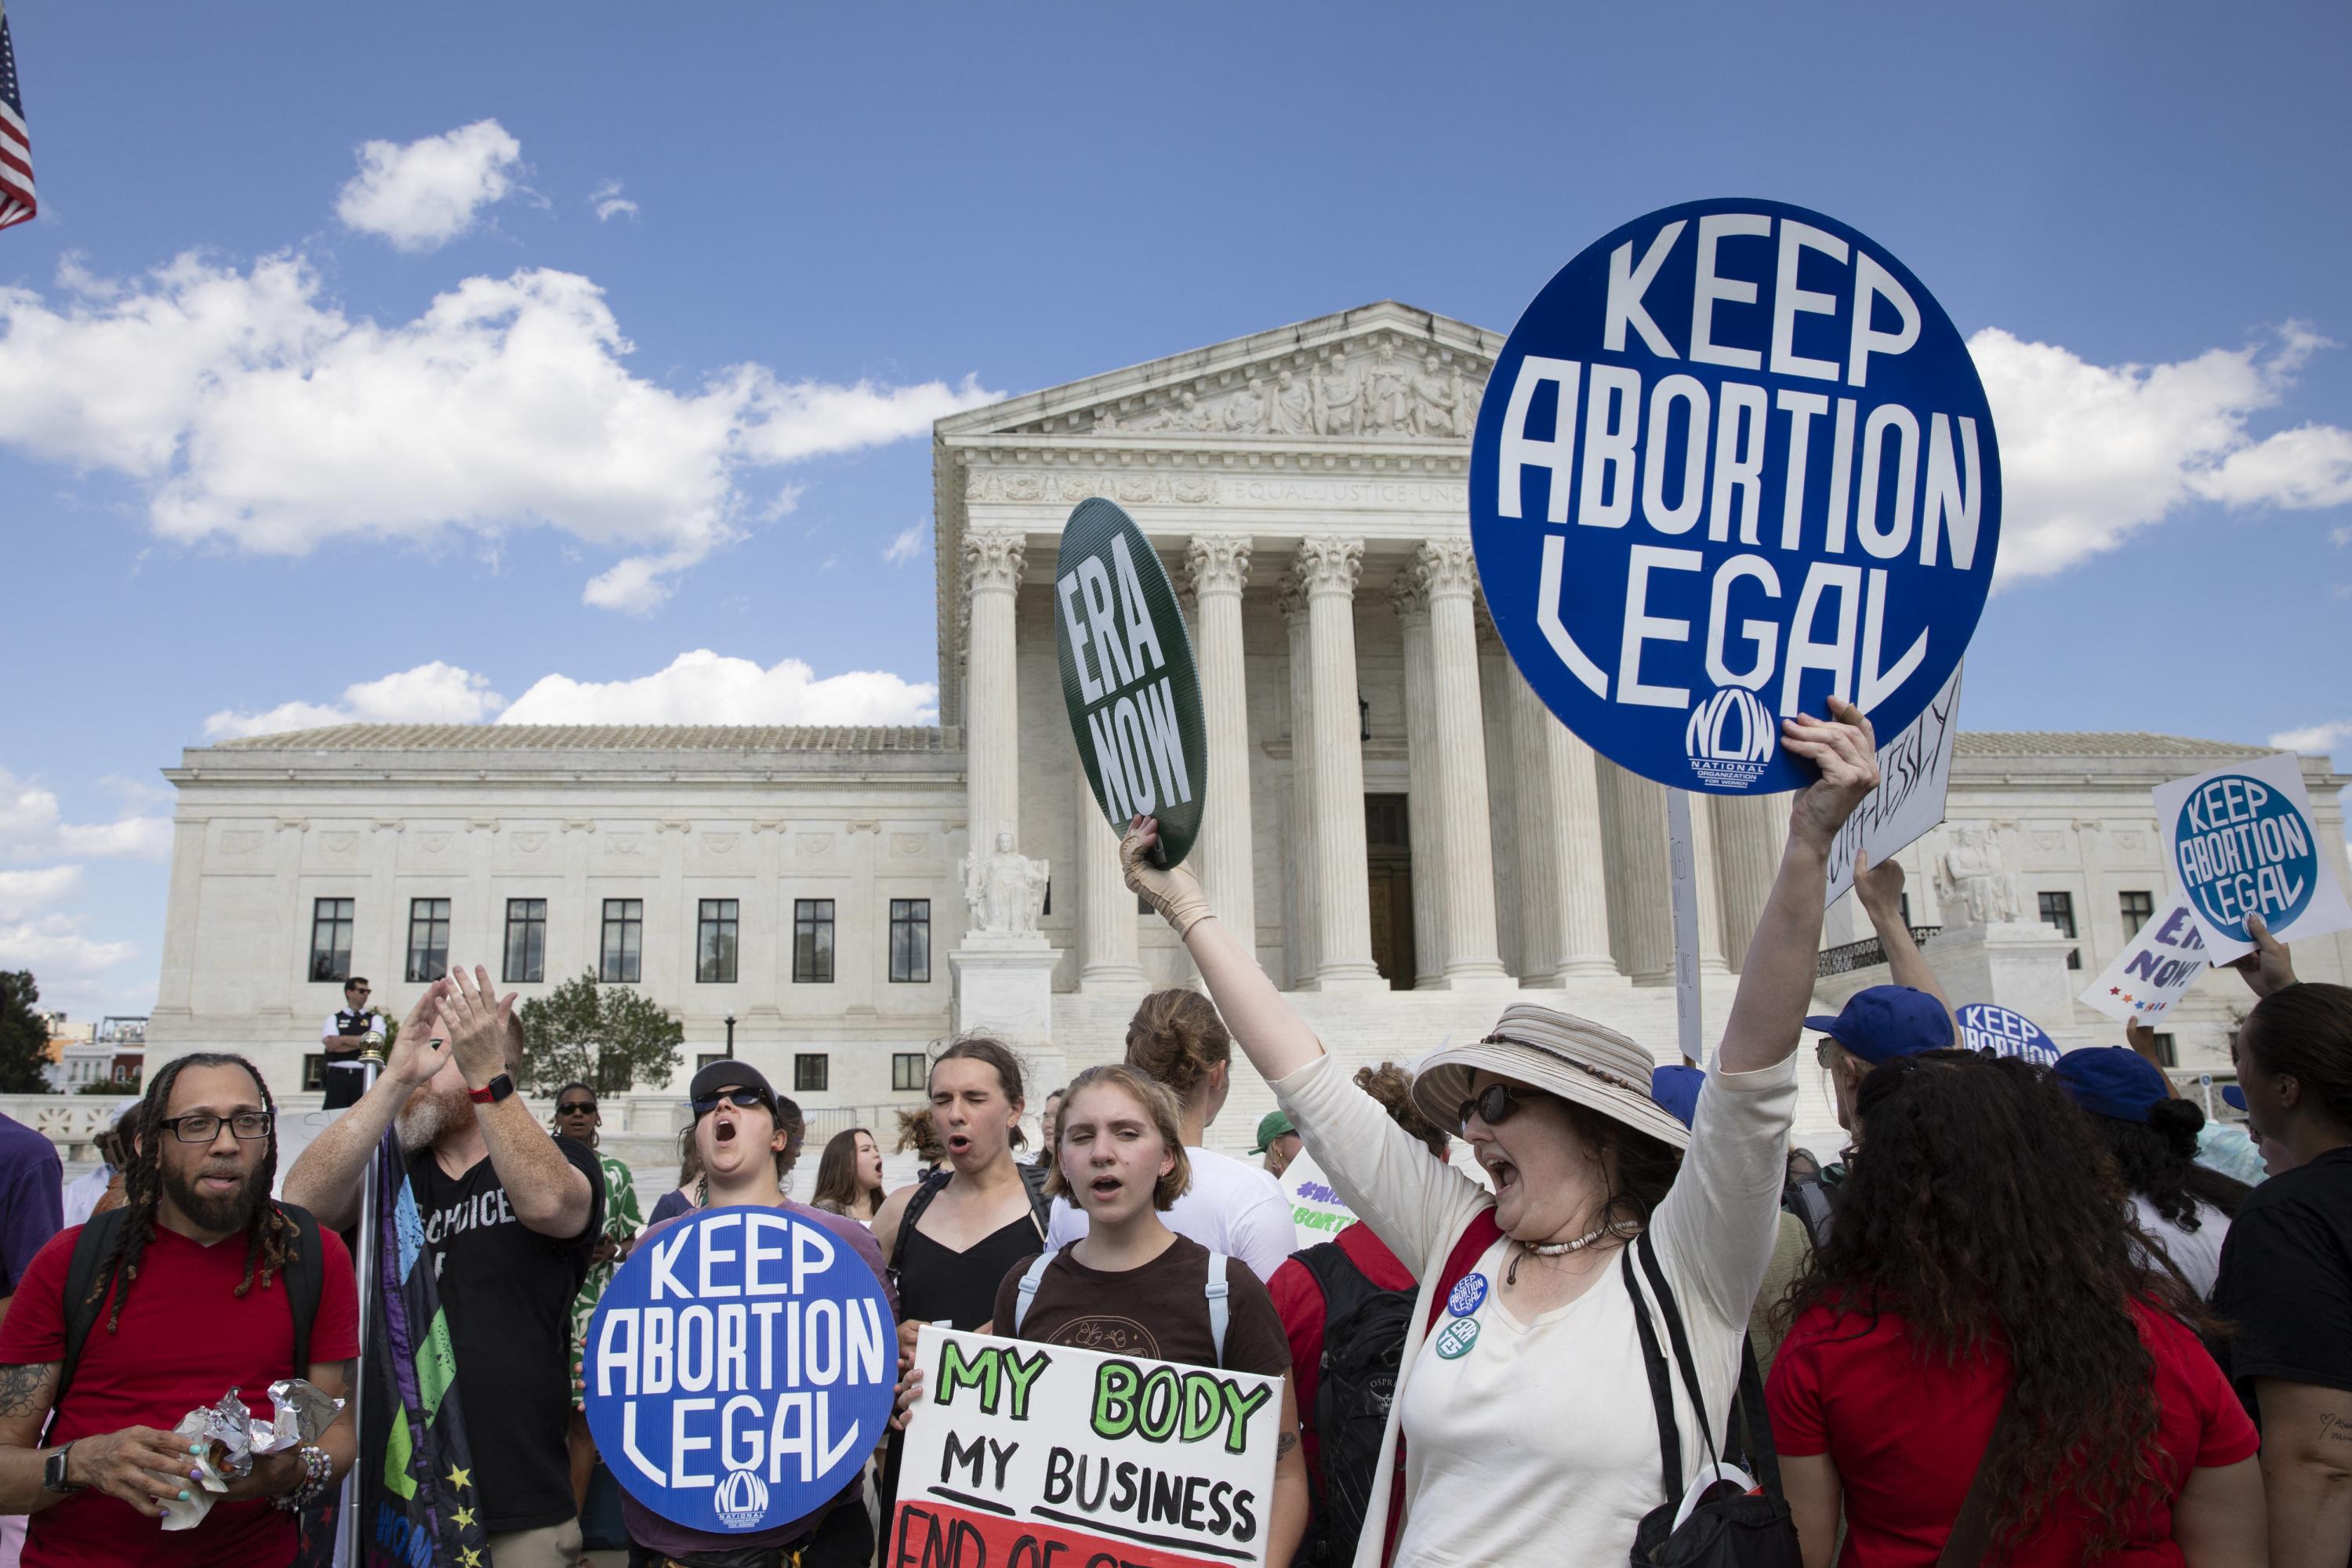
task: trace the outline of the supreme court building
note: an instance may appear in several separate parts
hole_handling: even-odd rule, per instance
[[[345,973],[366,973],[394,1016],[444,963],[485,962],[527,996],[586,970],[642,989],[685,1021],[685,1075],[728,1040],[813,1111],[915,1102],[929,1046],[962,1026],[1013,1037],[1045,1087],[1121,1052],[1124,1020],[1144,990],[1192,978],[1182,950],[1127,889],[1070,738],[1056,665],[1052,576],[1061,527],[1078,500],[1106,495],[1134,516],[1187,597],[1207,720],[1206,819],[1193,861],[1215,907],[1346,1059],[1405,1058],[1477,1032],[1522,992],[1625,1029],[1669,1061],[1675,1055],[1664,790],[1598,759],[1541,707],[1485,623],[1465,519],[1468,436],[1499,336],[1389,301],[1095,376],[940,421],[933,435],[940,724],[928,728],[353,725],[188,748],[180,763],[167,932],[149,1050],[247,1049],[282,1089],[301,1083]],[[2120,1027],[2073,1000],[2167,894],[2150,787],[2262,749],[2139,733],[1991,733],[1961,731],[1945,826],[1906,853],[1910,917],[1956,1001],[2000,1001],[2027,1013],[2066,1046],[2120,1042]],[[1711,1042],[1779,858],[1788,801],[1694,796],[1706,1011]],[[2228,1072],[2227,1035],[2250,998],[2233,976],[2210,974],[2164,1029],[2184,1076]],[[1823,1007],[1885,972],[1843,904],[1824,937]],[[1042,864],[1022,918],[979,920],[966,899],[1007,854]],[[2327,855],[2345,877],[2340,786],[2323,759],[2304,763]],[[1238,1090],[1212,1141],[1242,1144],[1270,1098],[1236,1058]],[[2352,975],[2352,936],[2298,947],[2305,979]],[[1799,1125],[1831,1148],[1816,1084]]]

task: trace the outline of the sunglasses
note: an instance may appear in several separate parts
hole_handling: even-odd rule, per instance
[[[1523,1105],[1536,1100],[1558,1098],[1538,1090],[1515,1089],[1507,1084],[1491,1084],[1475,1095],[1460,1101],[1455,1122],[1466,1139],[1468,1122],[1474,1113],[1490,1126],[1497,1125],[1508,1120]]]
[[[757,1089],[742,1088],[708,1098],[690,1100],[690,1106],[697,1120],[715,1110],[722,1104],[730,1104],[744,1109],[769,1105],[767,1097]]]
[[[597,1103],[593,1101],[561,1103],[557,1109],[558,1115],[590,1114],[595,1113],[598,1109]]]

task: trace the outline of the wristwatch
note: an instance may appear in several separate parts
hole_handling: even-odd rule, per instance
[[[515,1092],[515,1086],[510,1076],[502,1072],[495,1077],[483,1088],[469,1090],[469,1099],[477,1104],[495,1104],[511,1097]]]
[[[53,1494],[67,1494],[89,1489],[86,1484],[70,1483],[67,1479],[68,1456],[74,1443],[68,1442],[47,1456],[44,1466],[43,1485],[45,1490]]]

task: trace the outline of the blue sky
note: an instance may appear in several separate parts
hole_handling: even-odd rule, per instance
[[[13,700],[0,741],[0,966],[29,965],[77,1016],[148,1006],[160,948],[170,802],[156,772],[208,735],[317,717],[905,719],[933,700],[928,422],[948,410],[1391,296],[1504,331],[1552,271],[1594,237],[1644,211],[1705,195],[1760,195],[1831,212],[1903,257],[1971,338],[1994,399],[2010,490],[2003,581],[1972,647],[1964,721],[1974,727],[2151,730],[2352,752],[2352,316],[2343,283],[2352,236],[2352,16],[2342,5],[1816,6],[781,6],[13,3],[43,216],[0,236],[0,483],[14,588],[0,637]]]

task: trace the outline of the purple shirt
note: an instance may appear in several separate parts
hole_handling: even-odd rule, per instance
[[[648,1550],[675,1557],[689,1553],[787,1545],[812,1532],[833,1508],[855,1504],[862,1507],[863,1468],[843,1493],[810,1514],[769,1531],[720,1535],[695,1531],[655,1514],[623,1488],[623,1512],[631,1541]],[[820,1226],[847,1245],[871,1268],[881,1284],[895,1321],[897,1302],[885,1259],[871,1230],[863,1223],[785,1198],[776,1205],[795,1218]],[[635,1244],[641,1247],[664,1230],[698,1211],[689,1211],[651,1225]]]
[[[44,1245],[62,1228],[62,1166],[58,1152],[47,1137],[4,1114],[0,1114],[0,1298],[12,1296],[27,1268]]]

